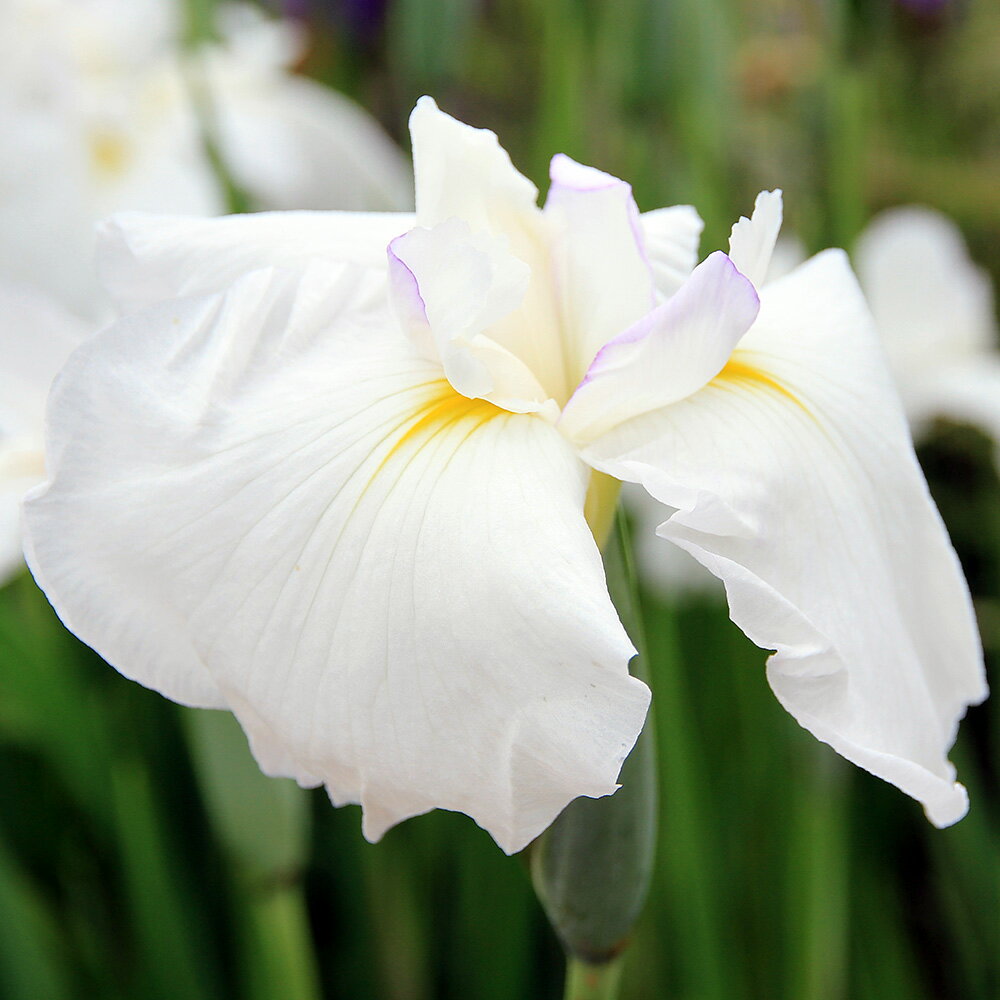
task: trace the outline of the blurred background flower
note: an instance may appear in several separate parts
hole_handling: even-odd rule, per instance
[[[218,213],[238,195],[252,207],[291,207],[348,169],[336,140],[318,142],[315,107],[335,89],[363,105],[398,142],[414,99],[429,90],[453,113],[501,132],[515,160],[542,184],[553,148],[633,181],[639,207],[693,202],[706,220],[702,254],[724,245],[731,222],[761,188],[783,187],[789,227],[809,252],[834,243],[850,249],[879,210],[916,203],[946,214],[995,286],[1000,259],[1000,8],[986,1],[864,3],[853,0],[628,0],[604,5],[575,0],[393,0],[384,4],[325,0],[261,4],[278,26],[250,12],[217,20],[211,1],[7,0],[0,12],[0,277],[90,319],[102,311],[88,259],[91,221],[114,207]],[[64,633],[29,579],[20,573],[0,594],[0,996],[11,997],[432,997],[559,995],[563,962],[518,861],[501,857],[485,834],[444,813],[409,821],[374,848],[359,841],[356,816],[312,796],[313,840],[290,864],[304,875],[304,908],[271,890],[290,881],[289,862],[249,865],[230,824],[217,823],[218,795],[196,777],[181,710],[119,677]],[[756,650],[732,627],[718,598],[660,593],[645,591],[663,787],[659,862],[623,980],[623,997],[992,1000],[1000,994],[997,900],[1000,896],[999,702],[972,711],[954,757],[974,803],[968,818],[947,831],[928,830],[920,811],[865,774],[852,775],[771,704]],[[1000,491],[990,438],[944,410],[924,425],[920,456],[971,583],[990,666],[1000,645]],[[0,431],[8,433],[15,336],[30,328],[5,301],[0,319]],[[179,41],[200,42],[199,72],[178,81]],[[225,79],[247,111],[228,116],[211,81]],[[227,167],[228,184],[206,168],[205,134]],[[356,191],[403,170],[362,170]],[[189,87],[212,98],[195,113],[181,99]],[[298,138],[317,157],[290,170]],[[59,347],[41,351],[54,372]]]
[[[225,180],[237,186],[249,208],[402,209],[413,199],[405,159],[372,119],[346,98],[290,72],[303,50],[304,38],[292,24],[273,21],[247,5],[225,5],[201,38],[184,46],[185,10],[169,0],[10,0],[0,12],[0,126],[18,141],[6,144],[0,163],[0,275],[50,293],[63,305],[88,318],[100,313],[93,264],[93,223],[117,210],[142,210],[191,214],[219,214],[232,207]]]

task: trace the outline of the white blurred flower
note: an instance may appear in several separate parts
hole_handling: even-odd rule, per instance
[[[909,206],[884,211],[869,225],[858,241],[855,257],[859,278],[876,320],[915,437],[921,437],[935,418],[943,417],[980,427],[1000,445],[1000,357],[993,289],[988,275],[971,261],[959,228],[943,214],[928,208]]]
[[[345,98],[288,71],[301,46],[293,25],[265,20],[247,6],[224,9],[221,41],[185,57],[180,48],[179,4],[166,0],[6,0],[0,7],[0,127],[9,140],[0,147],[0,277],[50,293],[59,303],[88,318],[100,316],[102,304],[92,266],[94,223],[111,212],[129,209],[214,215],[226,210],[223,192],[207,158],[192,96],[192,83],[203,82],[210,98],[223,160],[258,208],[401,209],[411,202],[411,186],[403,157],[368,116]]]
[[[21,501],[26,492],[44,479],[43,419],[46,399],[53,377],[87,332],[86,324],[44,297],[22,287],[10,286],[0,282],[0,324],[13,335],[3,337],[3,360],[0,366],[0,587],[22,567],[20,516]]]
[[[460,124],[424,98],[412,115],[417,214],[282,213],[204,220],[126,216],[108,230],[104,266],[126,317],[75,351],[52,393],[48,447],[51,479],[26,502],[28,562],[65,623],[124,673],[182,703],[234,711],[264,771],[326,786],[334,802],[361,802],[367,837],[436,806],[467,812],[509,852],[525,846],[577,795],[609,795],[644,719],[649,691],[626,671],[633,650],[608,597],[598,546],[619,481],[639,482],[666,507],[660,531],[725,581],[733,620],[771,655],[766,674],[780,702],[821,741],[920,800],[938,826],[960,819],[968,803],[946,756],[965,706],[986,696],[980,650],[966,585],[917,465],[866,307],[842,252],[828,250],[759,292],[781,220],[780,195],[766,192],[733,231],[730,257],[717,252],[693,270],[699,222],[689,207],[639,214],[626,183],[557,155],[545,209],[491,133]]]

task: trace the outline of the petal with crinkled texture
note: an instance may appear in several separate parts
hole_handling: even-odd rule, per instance
[[[440,361],[452,386],[466,397],[486,399],[514,412],[538,411],[549,398],[525,364],[489,336],[493,327],[521,305],[530,277],[528,267],[507,252],[503,241],[486,233],[472,233],[464,222],[453,218],[428,229],[418,227],[392,241],[389,248],[390,290],[397,315],[416,347],[428,358]]]
[[[221,291],[238,276],[259,268],[272,266],[302,269],[313,260],[358,264],[384,272],[387,266],[386,255],[389,242],[413,226],[414,216],[402,213],[300,212],[242,214],[212,219],[122,212],[99,226],[98,265],[102,281],[122,311],[129,311],[170,298]]]
[[[36,577],[69,627],[129,675],[179,700],[234,709],[264,769],[326,784],[333,801],[362,803],[366,836],[375,840],[392,823],[438,806],[467,812],[509,852],[525,846],[577,795],[608,795],[644,720],[649,691],[626,672],[632,649],[608,597],[599,552],[582,514],[588,471],[550,423],[460,396],[387,320],[388,306],[372,310],[364,269],[319,264],[300,275],[271,269],[249,273],[222,295],[174,301],[127,318],[77,351],[57,385],[50,414],[52,481],[27,503],[28,558]]]
[[[719,376],[691,398],[617,427],[583,453],[599,470],[642,484],[660,501],[676,509],[659,529],[726,582],[732,618],[758,645],[778,651],[769,659],[768,678],[778,698],[805,728],[849,759],[919,799],[933,823],[946,826],[966,813],[967,797],[946,757],[965,707],[986,695],[981,653],[970,599],[955,556],[915,460],[900,406],[889,379],[865,305],[842,252],[827,251],[762,291],[760,316]]]

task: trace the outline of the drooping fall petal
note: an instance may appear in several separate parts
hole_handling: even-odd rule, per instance
[[[584,457],[603,472],[641,484],[673,511],[658,531],[687,550],[726,583],[732,618],[761,647],[777,650],[768,664],[768,678],[778,698],[805,728],[849,759],[918,798],[936,825],[950,824],[963,816],[968,800],[946,757],[966,706],[985,698],[986,688],[975,622],[960,569],[915,460],[900,406],[882,361],[876,333],[843,254],[829,250],[761,292],[761,314],[719,375],[687,400],[621,424],[585,448]]]
[[[241,720],[264,770],[326,785],[334,802],[361,802],[366,834],[374,839],[400,819],[438,807],[466,811],[509,851],[521,849],[575,796],[608,794],[643,722],[649,691],[626,673],[632,649],[608,597],[597,547],[582,514],[588,471],[550,423],[459,395],[393,325],[387,303],[367,287],[385,282],[385,272],[321,261],[300,273],[271,269],[250,272],[220,295],[177,300],[136,313],[77,351],[58,383],[51,408],[51,483],[28,502],[29,563],[66,623],[120,670],[179,701],[230,707]]]

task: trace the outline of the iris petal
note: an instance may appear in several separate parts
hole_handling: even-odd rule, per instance
[[[962,817],[968,802],[946,757],[965,707],[986,697],[982,658],[968,591],[915,459],[901,408],[888,377],[871,320],[843,254],[828,251],[762,291],[760,316],[718,376],[690,399],[620,425],[583,452],[600,471],[643,484],[652,495],[673,509],[658,532],[689,551],[726,583],[732,618],[760,646],[774,650],[767,676],[778,698],[802,725],[841,754],[921,800],[932,822],[944,826]]]
[[[582,514],[588,471],[550,423],[459,395],[393,325],[386,303],[372,308],[362,269],[322,264],[297,274],[271,269],[246,274],[225,295],[182,300],[134,314],[77,353],[60,382],[51,412],[53,481],[28,504],[29,561],[65,622],[120,670],[180,701],[230,707],[240,719],[264,768],[326,786],[335,803],[361,802],[370,839],[405,817],[437,807],[466,811],[509,852],[523,848],[574,796],[608,794],[644,720],[649,694],[626,670],[632,649],[607,595],[600,555]]]

